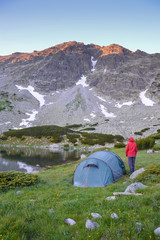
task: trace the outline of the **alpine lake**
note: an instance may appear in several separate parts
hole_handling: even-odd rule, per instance
[[[64,164],[71,162],[76,161],[86,156],[89,152],[88,150],[84,149],[58,149],[60,148],[54,149],[45,148],[31,147],[33,148],[27,147],[22,147],[4,146],[0,146],[0,171],[16,171],[28,173],[36,173],[40,171],[45,168],[51,167],[55,165],[59,165]]]

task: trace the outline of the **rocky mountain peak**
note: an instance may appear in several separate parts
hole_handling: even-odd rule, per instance
[[[80,42],[72,41],[68,41],[70,42],[65,42],[46,49],[41,51],[34,51],[31,53],[24,53],[16,52],[10,55],[4,56],[0,56],[0,62],[4,62],[9,61],[7,62],[14,63],[24,61],[24,62],[27,61],[33,60],[34,58],[41,57],[47,57],[47,56],[56,54],[60,52],[62,52],[68,54],[76,53],[80,54],[87,53],[85,52],[90,53],[91,56],[93,52],[94,52],[96,56],[100,56],[102,57],[111,54],[121,54],[126,55],[132,53],[131,51],[121,46],[116,44],[112,44],[108,46],[104,46],[102,47],[98,45],[92,44],[85,45],[84,43]]]
[[[105,46],[101,47],[102,52],[103,52],[101,56],[101,57],[106,55],[113,54],[121,54],[125,55],[133,53],[133,52],[117,44],[112,44],[108,46]]]

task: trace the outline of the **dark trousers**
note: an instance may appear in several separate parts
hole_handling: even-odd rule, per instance
[[[131,175],[134,171],[135,165],[135,161],[136,157],[128,157],[128,161]]]

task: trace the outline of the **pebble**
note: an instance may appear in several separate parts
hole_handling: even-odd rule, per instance
[[[116,200],[117,197],[115,196],[109,196],[111,197],[107,197],[106,200]]]
[[[116,213],[112,213],[111,216],[112,219],[116,218],[117,220],[119,218],[117,214]]]

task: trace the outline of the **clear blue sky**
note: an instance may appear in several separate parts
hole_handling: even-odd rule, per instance
[[[83,42],[87,44],[93,43],[102,46],[106,46],[115,43],[134,51],[138,49],[151,53],[160,52],[160,0],[0,0],[0,55],[6,55],[15,52],[32,52],[35,50],[42,50],[63,42],[72,41]]]

